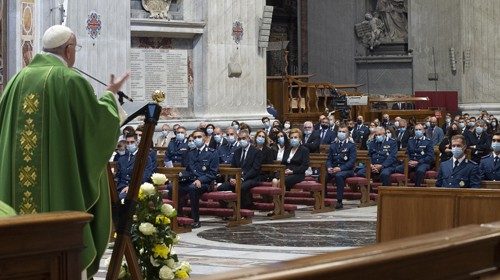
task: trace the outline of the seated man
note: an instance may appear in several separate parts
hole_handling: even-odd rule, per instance
[[[431,165],[434,161],[434,152],[433,145],[432,141],[424,136],[424,128],[422,124],[417,124],[414,131],[415,135],[414,137],[409,139],[407,148],[407,152],[409,159],[408,165],[410,171],[415,171],[415,186],[417,187],[421,186],[425,177],[425,173],[430,169]],[[396,173],[404,173],[404,167],[402,164],[396,167]]]
[[[494,151],[487,156],[482,158],[479,167],[481,174],[481,180],[496,181],[500,181],[500,133],[498,132],[493,135],[493,137],[491,145],[491,149]]]
[[[209,147],[214,149],[217,150],[222,146],[226,146],[228,143],[226,139],[224,139],[222,129],[219,127],[215,127],[213,131],[212,136],[210,140]]]
[[[354,176],[354,170],[356,159],[356,145],[351,141],[349,141],[349,131],[347,125],[340,125],[338,130],[337,139],[330,145],[327,163],[328,179],[330,180],[335,179],[335,183],[337,188],[337,202],[336,209],[342,209],[343,205],[342,201],[346,178]]]
[[[120,200],[125,198],[129,188],[129,184],[131,180],[136,157],[138,149],[137,141],[137,134],[126,136],[127,152],[125,155],[120,157],[117,163],[117,174],[116,172],[117,189]],[[156,164],[150,154],[144,171],[143,178],[142,182],[151,182],[151,177],[154,172]]]
[[[355,143],[359,145],[361,147],[366,147],[366,142],[370,134],[370,130],[369,127],[364,124],[364,120],[363,116],[359,115],[357,118],[356,123],[352,131],[352,137]]]
[[[231,164],[233,157],[234,154],[236,150],[239,146],[239,142],[237,140],[237,134],[236,130],[232,127],[228,127],[226,130],[226,136],[227,144],[225,145],[221,145],[217,150],[217,151],[219,155],[219,162],[222,164]]]
[[[487,132],[487,126],[484,120],[478,120],[470,130],[466,130],[463,134],[467,142],[467,144],[472,150],[471,160],[477,163],[481,162],[481,158],[489,154],[491,150],[490,151],[491,145],[491,136]]]
[[[241,168],[242,172],[241,179],[241,208],[249,209],[252,205],[252,201],[250,189],[254,187],[259,183],[262,158],[262,152],[253,145],[250,144],[250,137],[246,131],[242,131],[239,133],[240,147],[236,150],[231,163],[231,167]],[[219,191],[234,191],[236,184],[236,180],[232,177],[229,181],[224,183],[216,189]]]
[[[438,176],[436,183],[436,187],[457,188],[480,188],[480,173],[478,165],[474,162],[468,160],[465,155],[466,143],[465,137],[461,135],[454,135],[451,139],[452,153],[453,157],[446,161],[441,163]]]
[[[180,125],[177,129],[176,134],[175,140],[171,140],[168,146],[167,151],[165,155],[164,161],[166,167],[171,167],[175,163],[182,163],[185,155],[188,150],[188,145],[186,137],[186,129]]]
[[[375,174],[380,174],[380,180],[384,186],[390,186],[390,175],[394,173],[397,162],[397,145],[396,140],[390,138],[385,135],[385,129],[382,127],[377,127],[375,134],[375,141],[370,145],[369,154],[371,161],[371,172]],[[358,176],[364,177],[366,173],[366,168],[363,168],[358,172]]]
[[[303,125],[303,135],[304,135],[303,139],[303,143],[302,143],[304,147],[308,148],[309,152],[312,153],[319,151],[320,143],[320,139],[318,131],[313,130],[313,123],[309,121],[305,121]]]
[[[321,125],[318,131],[318,133],[320,137],[320,144],[326,144],[330,145],[335,139],[336,137],[336,131],[331,130],[330,128],[329,119],[324,117],[321,121]]]
[[[444,133],[441,127],[438,126],[437,118],[433,116],[429,118],[429,126],[426,131],[426,136],[433,142],[433,146],[437,146],[440,144],[444,137]]]
[[[203,193],[207,192],[211,183],[215,180],[217,175],[219,166],[218,155],[215,150],[210,148],[205,145],[206,139],[205,133],[201,130],[195,130],[192,135],[197,149],[189,151],[188,159],[185,171],[182,171],[179,175],[180,179],[180,202],[183,202],[182,197],[188,194],[189,196],[191,207],[191,218],[195,221],[191,228],[198,228],[202,225],[199,220],[199,199]],[[183,207],[182,203],[179,203],[179,210]]]

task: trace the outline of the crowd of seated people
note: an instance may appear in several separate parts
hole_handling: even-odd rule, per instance
[[[343,193],[346,179],[353,176],[365,176],[367,172],[384,185],[391,185],[390,174],[403,173],[405,167],[396,155],[399,150],[406,154],[411,185],[417,187],[425,185],[426,174],[430,169],[437,172],[436,187],[480,187],[480,180],[500,180],[500,130],[498,121],[493,115],[483,112],[478,116],[446,114],[442,127],[438,125],[438,119],[433,115],[420,123],[412,119],[392,118],[385,113],[381,119],[365,120],[362,115],[347,121],[335,120],[334,115],[320,117],[317,123],[307,121],[300,125],[294,125],[288,120],[272,120],[267,117],[261,118],[262,126],[252,130],[248,124],[234,119],[226,128],[203,122],[191,134],[180,124],[173,125],[171,132],[166,124],[161,125],[161,134],[155,141],[156,145],[149,154],[143,181],[147,181],[156,169],[156,147],[164,153],[164,166],[182,165],[185,169],[180,185],[181,195],[189,195],[190,199],[197,200],[204,192],[216,190],[233,191],[236,183],[234,177],[213,184],[217,177],[219,164],[228,164],[242,169],[241,196],[242,208],[252,208],[252,199],[250,190],[264,180],[273,180],[272,176],[260,172],[261,164],[280,163],[286,167],[284,184],[288,190],[305,179],[309,165],[310,153],[320,153],[321,145],[329,147],[325,153],[327,178],[337,189],[337,209],[343,209]],[[111,159],[116,162],[117,191],[122,198],[127,192],[142,128],[125,127],[117,145],[116,155]],[[357,152],[365,149],[371,163],[370,170],[356,163]],[[195,222],[194,227],[199,227],[198,202],[191,202],[192,216]]]

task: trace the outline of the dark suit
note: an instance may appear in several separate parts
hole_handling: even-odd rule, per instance
[[[360,144],[361,147],[366,148],[366,142],[370,133],[369,127],[368,127],[364,125],[356,125],[353,130],[352,133],[352,139],[353,137],[355,143]]]
[[[321,128],[322,129],[318,130],[318,133],[320,137],[320,144],[330,144],[335,140],[337,136],[337,132],[332,130],[329,128],[325,129]]]
[[[286,190],[290,190],[295,184],[300,182],[305,179],[305,173],[309,166],[309,150],[302,145],[297,148],[295,153],[292,158],[288,160],[291,152],[291,148],[285,150],[281,164],[285,165],[287,169],[293,170],[293,174],[287,175],[286,174],[285,181]]]
[[[463,160],[458,166],[454,168],[454,159],[453,157],[449,160],[441,163],[438,176],[436,183],[436,187],[457,188],[479,188],[481,179],[480,176],[479,166],[475,163],[466,159]]]
[[[483,158],[482,157],[479,167],[479,169],[481,173],[481,180],[496,181],[500,181],[500,158],[495,164],[494,156],[495,155],[491,154],[487,156]]]
[[[303,146],[307,148],[311,154],[312,153],[319,151],[320,143],[320,136],[317,130],[314,130],[309,136],[305,136],[305,133],[304,135]]]
[[[180,181],[180,198],[181,198],[188,193],[191,205],[191,217],[195,222],[199,222],[199,199],[202,194],[208,191],[210,185],[216,178],[219,166],[218,154],[215,150],[205,146],[200,149],[194,149],[189,151],[188,160],[185,171],[181,172]],[[194,184],[194,180],[200,180],[201,184],[201,188],[197,188]],[[180,199],[179,208],[182,209],[182,205],[183,199]]]
[[[221,143],[217,143],[214,138],[213,136],[215,135],[212,135],[212,136],[209,143],[209,147],[213,149],[218,150],[219,147],[225,145],[229,144],[228,143],[226,139],[224,138],[222,138],[222,142]]]
[[[399,130],[394,136],[397,142],[398,151],[404,148],[407,148],[408,142],[410,138],[411,136],[412,138],[411,132],[408,128],[403,131]]]
[[[241,208],[249,208],[252,202],[251,197],[250,189],[256,186],[259,182],[260,176],[260,172],[262,160],[262,152],[255,147],[250,145],[246,153],[245,159],[242,162],[242,154],[243,148],[241,147],[236,150],[231,164],[232,167],[241,168],[242,170],[241,197]],[[224,182],[218,189],[220,191],[234,191],[234,187],[228,182]]]
[[[184,156],[188,151],[189,150],[188,143],[187,139],[182,140],[184,141],[171,140],[169,144],[167,149],[167,153],[165,155],[164,162],[172,161],[172,163],[181,163],[183,162]]]
[[[117,162],[117,171],[116,175],[117,185],[117,190],[120,199],[126,198],[126,193],[120,193],[126,187],[128,187],[133,173],[133,170],[137,153],[131,154],[127,152],[125,155],[121,156]],[[150,152],[148,158],[144,172],[142,182],[151,182],[151,177],[155,169],[156,163],[153,159]]]
[[[329,152],[327,162],[327,168],[333,168],[338,167],[342,170],[334,174],[329,174],[329,181],[334,177],[337,189],[337,201],[342,202],[345,185],[345,180],[346,178],[354,176],[354,170],[356,159],[356,148],[355,144],[346,140],[341,142],[336,140],[330,145]]]
[[[397,143],[393,138],[386,139],[382,142],[375,141],[370,145],[369,154],[371,160],[371,164],[381,164],[382,168],[380,171],[380,179],[384,186],[390,186],[390,175],[393,174],[398,163],[397,158]],[[358,176],[365,177],[366,171],[365,167],[358,171]]]
[[[414,107],[412,103],[402,102],[397,102],[392,105],[392,110],[409,110],[414,109]]]
[[[425,173],[429,170],[434,161],[434,152],[433,145],[431,140],[424,136],[421,139],[411,138],[409,140],[407,148],[407,153],[410,161],[418,161],[417,167],[412,168],[415,172],[415,186],[420,187],[425,177]],[[402,164],[396,167],[396,173],[404,173],[404,167]]]
[[[220,146],[217,150],[219,159],[219,163],[224,164],[230,164],[232,161],[234,153],[239,147],[238,142],[236,142],[231,145],[229,144]]]
[[[472,151],[471,160],[477,163],[479,163],[482,157],[486,156],[491,150],[491,141],[492,137],[484,131],[479,136],[474,132],[469,131],[471,130],[466,130],[463,135],[466,139],[468,147],[473,146],[477,146]]]

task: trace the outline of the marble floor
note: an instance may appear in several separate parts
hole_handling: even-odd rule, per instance
[[[234,228],[227,228],[219,218],[202,218],[202,227],[189,233],[181,234],[181,242],[174,248],[181,260],[190,262],[192,269],[191,277],[219,273],[235,269],[268,264],[317,254],[367,245],[375,243],[376,221],[376,206],[363,208],[358,208],[359,201],[345,201],[343,210],[316,214],[312,214],[309,207],[299,208],[294,217],[282,220],[269,220],[264,213],[256,213],[252,224],[242,226]],[[103,261],[111,256],[111,250],[108,250],[101,261],[101,266],[100,270],[94,279],[105,279],[106,269]]]

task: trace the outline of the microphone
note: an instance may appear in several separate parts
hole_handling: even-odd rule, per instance
[[[123,99],[125,99],[131,102],[133,102],[133,99],[128,96],[122,91],[118,91],[117,93],[118,97],[118,101],[120,102],[120,105],[123,105],[124,103]],[[74,69],[90,78],[99,83],[105,86],[109,86],[108,85],[94,77],[87,73],[75,67],[71,67]]]

